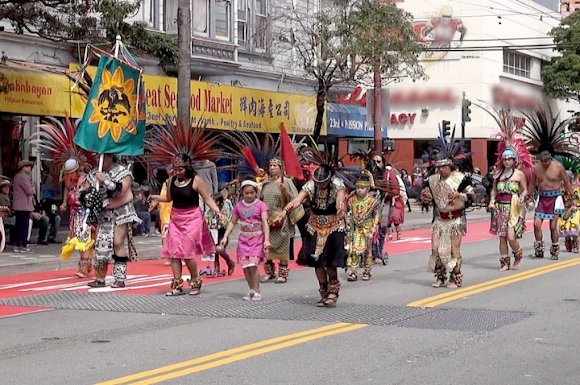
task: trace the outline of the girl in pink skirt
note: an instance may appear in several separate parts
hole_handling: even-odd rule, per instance
[[[243,297],[246,300],[261,300],[261,295],[259,289],[260,282],[259,277],[258,266],[264,263],[266,259],[268,249],[270,248],[269,233],[269,227],[267,221],[268,206],[257,198],[258,190],[258,184],[251,180],[247,180],[241,183],[241,189],[242,199],[236,204],[231,221],[229,223],[219,247],[224,248],[227,244],[229,236],[239,220],[241,226],[238,240],[237,253],[238,263],[242,266],[246,280],[250,289],[249,293]]]

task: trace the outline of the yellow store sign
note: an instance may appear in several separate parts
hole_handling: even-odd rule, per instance
[[[316,97],[267,91],[192,81],[191,86],[190,108],[194,124],[207,124],[208,128],[228,130],[235,130],[259,132],[279,132],[279,124],[283,122],[290,134],[312,134],[316,116]],[[145,74],[144,79],[147,108],[147,124],[165,124],[167,116],[174,117],[177,112],[177,78],[149,75]],[[72,107],[72,117],[81,117],[84,110],[84,103],[80,97],[73,96]],[[89,74],[94,75],[96,68],[90,67]],[[326,134],[326,127],[323,127],[323,135]],[[78,69],[71,66],[71,71]]]
[[[22,69],[5,66],[0,66],[0,79],[2,79],[2,88],[6,90],[0,94],[0,111],[24,115],[57,116],[61,116],[70,115],[70,83],[68,78],[63,75],[53,74],[48,72],[29,69]]]

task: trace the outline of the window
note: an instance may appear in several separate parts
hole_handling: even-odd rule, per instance
[[[161,9],[164,4],[161,2],[164,0],[149,0],[144,3],[144,20],[148,27],[160,30],[163,28],[161,21],[162,16]]]
[[[516,52],[510,51],[504,51],[503,56],[503,71],[507,73],[528,78],[530,78],[530,64],[531,60],[530,57]]]
[[[255,0],[255,12],[254,35],[254,45],[256,49],[261,50],[266,50],[267,22],[267,0]]]
[[[209,14],[210,0],[193,0],[192,5],[192,29],[195,34],[209,35],[209,28],[208,30],[209,22]]]
[[[224,39],[228,41],[230,37],[231,19],[231,4],[230,0],[215,0],[215,34],[216,38]]]
[[[248,17],[250,13],[247,4],[247,0],[238,0],[237,18],[238,20],[238,44],[242,46],[246,46],[249,40],[248,37]]]

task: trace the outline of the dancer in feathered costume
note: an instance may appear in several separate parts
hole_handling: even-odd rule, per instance
[[[436,174],[430,176],[425,183],[429,188],[433,197],[435,209],[431,243],[432,249],[429,264],[430,269],[435,273],[436,280],[431,286],[438,287],[443,286],[449,274],[449,281],[448,288],[456,288],[462,286],[463,276],[461,269],[462,262],[461,247],[461,241],[467,230],[465,214],[465,208],[469,206],[475,198],[470,178],[458,170],[454,162],[463,162],[470,154],[461,152],[463,147],[461,142],[454,140],[453,136],[447,141],[444,130],[440,126],[439,133],[438,157],[435,163]]]
[[[68,260],[74,251],[79,251],[80,257],[77,271],[75,275],[81,278],[85,277],[92,271],[91,260],[94,253],[94,228],[87,221],[90,210],[82,206],[79,199],[86,179],[86,173],[96,165],[98,160],[98,155],[85,150],[74,143],[74,139],[77,129],[77,125],[66,116],[64,123],[54,118],[47,117],[45,121],[39,125],[40,130],[38,136],[33,142],[37,144],[41,150],[44,159],[50,161],[61,176],[60,180],[65,186],[63,202],[60,207],[61,214],[65,212],[68,207],[70,211],[70,230],[69,235],[62,248],[61,255],[62,260]]]
[[[535,240],[534,245],[534,257],[539,258],[544,258],[544,248],[542,228],[541,228],[544,219],[550,220],[551,245],[550,254],[552,260],[557,260],[559,255],[559,234],[557,225],[559,216],[565,213],[562,186],[567,199],[572,199],[572,187],[569,179],[566,175],[564,166],[554,158],[555,155],[578,156],[579,150],[573,146],[565,132],[569,120],[563,120],[557,124],[558,116],[554,117],[549,107],[540,105],[532,112],[523,113],[526,118],[526,126],[522,133],[531,148],[535,151],[537,161],[532,174],[529,193],[532,197],[536,190],[538,196],[535,210],[534,227]]]
[[[191,127],[180,123],[173,125],[168,121],[166,125],[157,127],[149,133],[145,140],[147,160],[154,166],[172,163],[173,175],[165,182],[166,188],[166,195],[156,195],[151,198],[159,202],[173,202],[167,236],[162,248],[162,256],[170,260],[173,276],[171,284],[171,290],[166,293],[167,296],[174,296],[183,294],[182,261],[184,261],[191,275],[189,282],[190,288],[189,295],[199,295],[202,283],[199,275],[195,258],[204,255],[213,255],[215,251],[215,242],[204,219],[204,215],[199,206],[200,197],[219,219],[223,220],[223,215],[208,191],[208,187],[202,178],[195,173],[191,162],[201,160],[216,160],[219,155],[216,145],[216,137],[210,137],[203,127]]]
[[[566,173],[572,184],[574,192],[574,199],[568,199],[565,203],[565,213],[560,217],[558,225],[560,237],[565,239],[565,247],[567,252],[571,252],[578,253],[579,248],[578,237],[580,234],[580,185],[578,179],[580,172],[580,160],[576,157],[556,156],[556,159],[566,168]]]
[[[363,173],[356,182],[356,191],[349,196],[347,200],[347,205],[350,215],[350,220],[348,232],[348,243],[349,247],[348,252],[347,265],[349,268],[347,281],[356,281],[358,278],[358,269],[362,263],[364,269],[362,280],[367,281],[371,279],[373,260],[372,247],[373,239],[378,230],[380,215],[380,202],[379,197],[369,194],[370,189],[374,187],[373,177]]]
[[[484,108],[496,121],[500,130],[497,136],[500,140],[498,147],[498,156],[489,206],[492,211],[490,233],[499,236],[500,271],[510,270],[512,260],[508,254],[508,243],[512,250],[514,257],[513,269],[518,269],[523,256],[523,251],[518,241],[525,231],[525,201],[528,196],[527,192],[528,180],[525,175],[530,175],[533,167],[531,156],[523,139],[518,136],[520,131],[514,125],[512,113],[505,109],[491,111]]]
[[[344,247],[346,226],[345,222],[346,206],[346,193],[345,180],[350,181],[343,172],[342,168],[336,168],[333,154],[323,154],[315,147],[301,153],[307,157],[310,163],[317,164],[318,168],[313,172],[312,179],[306,183],[296,197],[287,204],[274,221],[283,221],[287,214],[303,202],[306,198],[310,198],[311,212],[308,223],[308,236],[303,240],[303,244],[298,257],[298,264],[314,267],[319,284],[319,289],[321,296],[318,306],[335,306],[339,296],[340,284],[338,277],[337,268],[345,266],[346,252]]]

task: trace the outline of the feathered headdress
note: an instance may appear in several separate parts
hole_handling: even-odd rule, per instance
[[[476,104],[491,116],[498,125],[499,131],[496,136],[499,140],[497,152],[496,168],[499,170],[503,167],[503,158],[507,158],[512,157],[516,159],[516,162],[520,164],[523,170],[531,170],[533,163],[531,155],[524,140],[520,136],[523,128],[516,127],[513,114],[509,109],[498,109],[494,108],[490,109]]]
[[[80,167],[88,172],[98,164],[98,154],[93,153],[86,150],[77,145],[73,140],[77,130],[77,122],[73,122],[70,118],[64,117],[64,123],[52,117],[46,117],[44,122],[38,126],[40,130],[31,142],[39,147],[43,159],[51,161],[56,169],[60,171],[68,160],[75,159]]]
[[[253,132],[231,131],[221,135],[223,140],[221,144],[227,151],[220,156],[233,160],[233,165],[224,167],[231,169],[236,169],[241,179],[249,177],[263,176],[267,171],[269,161],[279,157],[280,146],[278,141],[269,133],[265,133],[263,139],[259,139],[257,135]]]
[[[455,127],[448,137],[443,126],[439,123],[438,131],[439,133],[437,143],[431,148],[429,160],[430,166],[438,167],[447,165],[452,166],[454,165],[463,170],[470,167],[470,162],[471,153],[467,148],[463,140],[455,139]]]
[[[309,137],[312,146],[303,147],[300,151],[300,154],[303,160],[311,165],[314,165],[318,168],[325,168],[330,176],[334,175],[341,179],[350,189],[354,188],[357,172],[360,176],[360,168],[338,166],[338,158],[334,152],[327,151],[323,152],[320,151],[317,144],[312,137]],[[316,174],[316,169],[312,174],[315,181],[314,175]]]
[[[217,148],[217,136],[211,134],[205,128],[205,126],[189,126],[180,122],[175,123],[167,116],[165,125],[156,126],[147,132],[145,140],[145,158],[149,164],[155,168],[171,164],[178,158],[183,155],[187,155],[191,161],[202,160],[215,160],[219,158],[220,154]]]
[[[580,173],[580,159],[577,157],[559,156],[559,155],[555,157],[564,167],[567,170],[572,172],[573,176],[577,177]]]
[[[526,112],[522,112],[526,119],[525,127],[522,134],[526,141],[529,148],[537,154],[544,152],[548,153],[552,156],[556,155],[571,156],[578,156],[580,153],[580,148],[575,147],[570,140],[570,134],[565,131],[566,127],[570,123],[570,119],[564,119],[557,123],[559,115],[554,116],[551,109],[547,104],[542,105],[538,105],[534,111]]]

